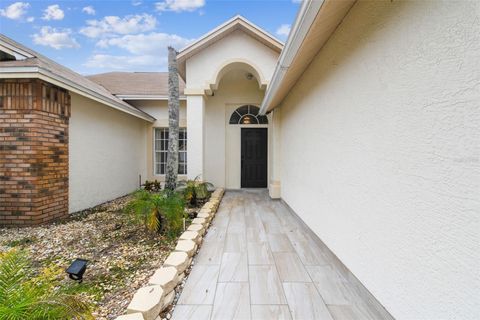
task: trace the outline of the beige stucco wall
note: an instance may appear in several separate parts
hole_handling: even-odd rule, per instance
[[[69,156],[69,212],[74,212],[88,208],[134,191],[139,185],[139,175],[145,176],[146,170],[146,152],[145,135],[148,122],[126,114],[76,94],[71,94],[72,114],[70,119]]]
[[[168,128],[168,100],[131,100],[127,102],[133,105],[152,116],[157,120],[153,123],[148,125],[145,137],[146,151],[147,171],[144,180],[152,180],[165,181],[165,175],[154,175],[154,154],[153,150],[154,140],[153,136],[154,128]],[[187,127],[186,118],[186,100],[180,100],[180,114],[179,127]],[[184,176],[180,176],[179,178],[184,178]],[[188,136],[188,129],[187,134]]]
[[[194,134],[204,136],[204,148],[195,153],[189,152],[189,161],[198,161],[203,158],[204,179],[218,186],[236,189],[240,187],[240,126],[229,126],[228,121],[232,112],[238,107],[245,104],[251,104],[259,106],[262,101],[265,88],[259,85],[267,83],[273,73],[279,54],[255,39],[241,31],[237,30],[193,56],[186,61],[186,87],[202,93],[204,89],[214,88],[214,96],[204,95],[205,109],[205,123],[203,127],[199,126]],[[258,73],[258,79],[247,80],[245,75],[249,72]],[[256,72],[251,72],[253,67]]]
[[[391,313],[397,319],[476,319],[480,318],[480,98],[480,2],[388,1],[361,1],[355,5],[339,28],[297,83],[281,107],[282,117],[282,197]]]
[[[220,85],[214,96],[206,98],[205,119],[205,179],[213,183],[218,186],[236,189],[240,188],[240,128],[249,126],[231,125],[228,124],[231,114],[234,110],[242,105],[250,104],[259,106],[264,96],[264,91],[259,89],[256,79],[246,80],[244,71],[239,70],[230,72],[221,80]]]
[[[279,54],[253,38],[242,31],[237,30],[231,33],[226,37],[208,47],[187,60],[186,63],[186,84],[187,88],[205,88],[209,83],[214,83],[218,73],[228,64],[236,61],[240,61],[248,63],[260,73],[262,78],[266,80],[270,79],[275,67]]]

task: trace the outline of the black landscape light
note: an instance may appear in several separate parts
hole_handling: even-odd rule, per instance
[[[87,265],[88,260],[76,258],[72,263],[67,269],[66,272],[72,280],[80,281],[78,282],[81,283],[83,279],[83,274],[85,273]]]

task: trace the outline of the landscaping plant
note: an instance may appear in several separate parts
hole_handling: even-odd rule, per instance
[[[204,202],[208,198],[210,194],[209,189],[214,187],[212,183],[200,181],[198,176],[193,180],[182,180],[177,183],[177,191],[181,192],[184,196],[185,200],[190,207],[194,207],[198,206],[200,202]]]
[[[79,296],[70,295],[66,293],[68,288],[65,285],[61,284],[61,280],[64,276],[64,270],[52,267],[44,269],[38,274],[34,274],[32,271],[31,263],[27,256],[26,252],[14,249],[0,253],[0,320],[27,320],[70,319],[94,319],[90,312],[90,306]]]
[[[126,212],[132,215],[137,220],[145,224],[146,228],[151,231],[158,232],[163,232],[170,236],[178,235],[182,231],[183,223],[183,218],[185,217],[184,202],[183,198],[178,193],[169,191],[165,191],[157,193],[152,193],[142,189],[135,192],[133,200],[126,206]]]
[[[151,192],[157,192],[161,191],[161,184],[160,182],[156,180],[152,181],[147,181],[149,180],[145,181],[144,185],[143,185],[145,190]]]

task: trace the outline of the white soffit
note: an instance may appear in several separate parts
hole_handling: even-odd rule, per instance
[[[307,0],[303,1],[287,41],[280,57],[260,110],[259,112],[263,114],[271,110],[280,104],[311,62],[335,31],[356,1],[357,0]]]

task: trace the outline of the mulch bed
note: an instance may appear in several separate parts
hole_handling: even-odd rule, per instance
[[[71,216],[68,220],[57,223],[33,227],[19,228],[0,228],[0,251],[8,250],[14,247],[27,250],[35,266],[39,270],[44,267],[54,265],[66,269],[75,258],[83,258],[89,260],[87,270],[82,284],[74,284],[83,295],[87,295],[89,300],[94,303],[94,315],[96,319],[113,319],[124,312],[133,295],[137,289],[145,285],[155,270],[161,266],[166,257],[175,246],[177,239],[171,240],[161,235],[146,231],[143,226],[135,223],[121,211],[131,198],[126,196]],[[63,281],[72,281],[67,278]]]

